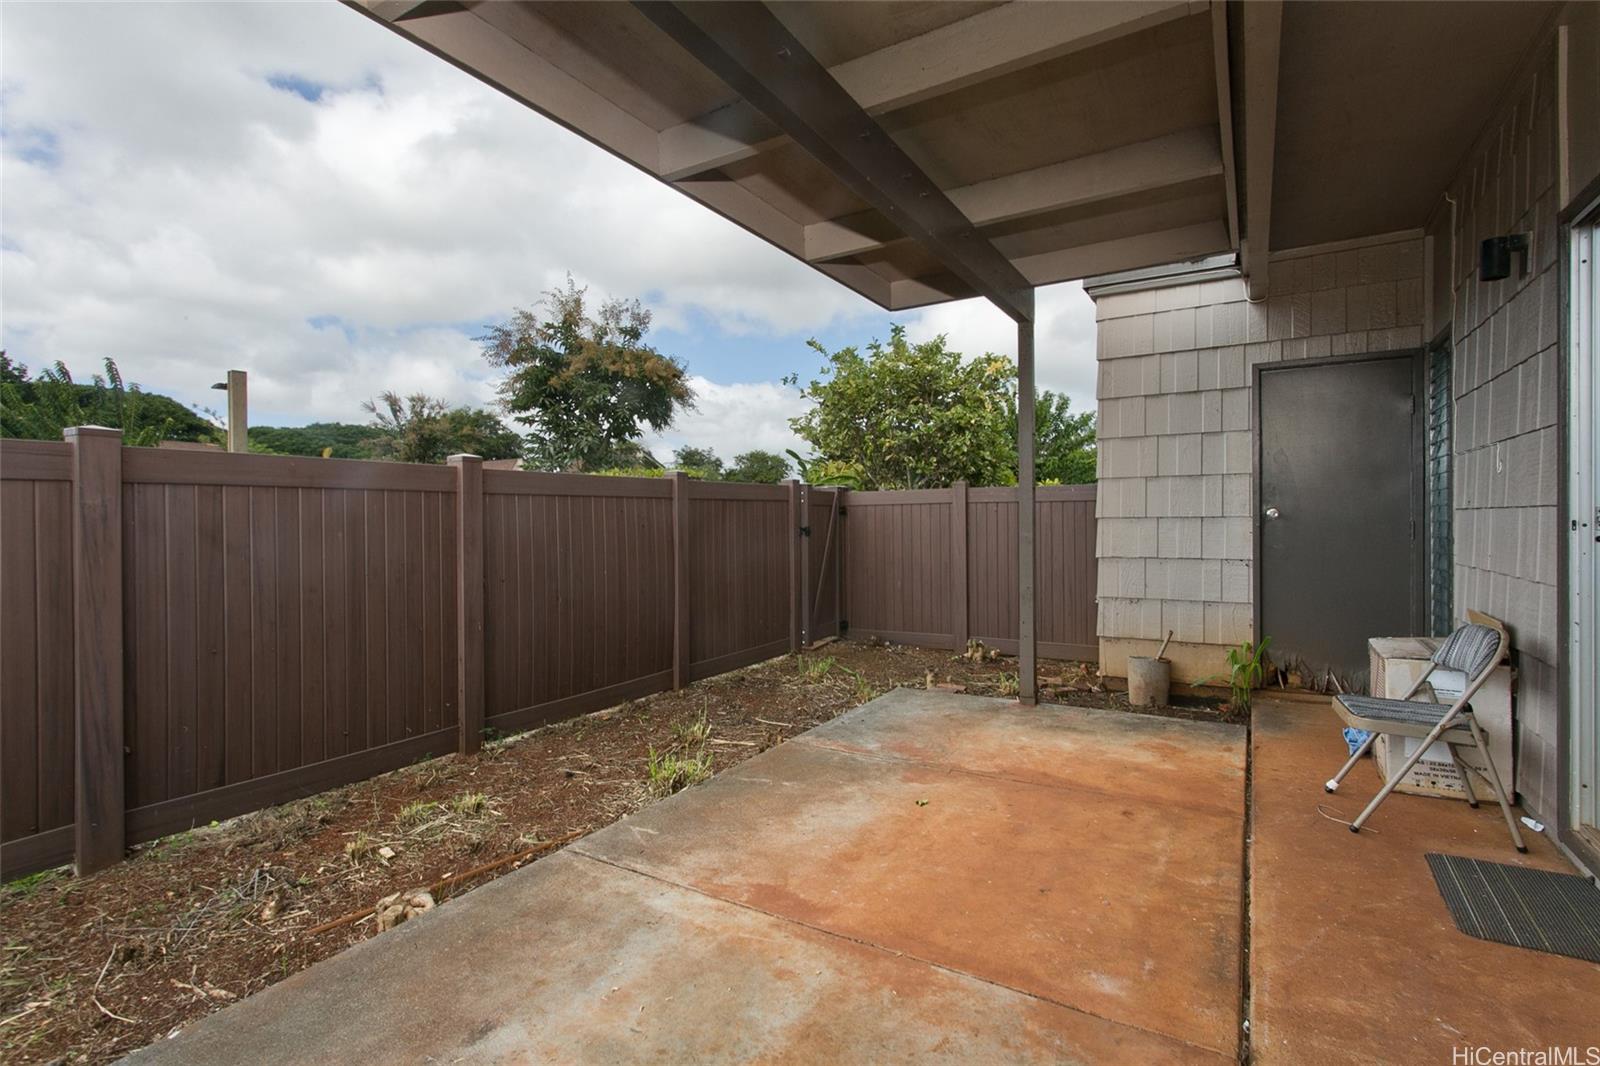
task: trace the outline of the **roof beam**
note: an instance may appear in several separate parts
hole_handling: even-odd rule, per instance
[[[1262,0],[1240,5],[1239,13],[1242,20],[1245,196],[1244,227],[1241,243],[1241,268],[1245,276],[1248,295],[1257,300],[1268,294],[1268,261],[1270,253],[1270,235],[1282,17],[1282,0]]]
[[[947,196],[975,226],[985,226],[1168,187],[1224,174],[1224,164],[1215,129],[1209,127],[1184,131],[1055,164],[949,190]],[[806,259],[821,262],[877,250],[901,237],[877,212],[862,212],[805,226]]]
[[[1221,149],[1230,244],[1236,247],[1238,240],[1238,196],[1235,159],[1234,131],[1227,12],[1226,0],[1211,0],[1211,16],[1220,145]]]
[[[636,8],[838,178],[840,182],[895,223],[904,234],[924,246],[962,280],[1018,321],[1032,321],[1035,296],[1025,277],[983,237],[937,185],[904,152],[763,3],[679,3],[668,0],[635,0]]]
[[[829,73],[869,115],[879,115],[1068,54],[1205,9],[1190,0],[1092,0],[1070,3],[1036,3],[1015,1],[829,68]],[[783,132],[748,104],[736,102],[661,132],[661,176],[671,181],[754,156],[783,139]]]
[[[367,10],[384,21],[392,23],[427,17],[434,15],[458,12],[464,10],[464,4],[456,0],[361,0]]]
[[[1023,257],[1016,261],[1017,268],[1037,286],[1136,268],[1195,260],[1227,249],[1226,224],[1218,220],[1136,235]]]
[[[453,65],[648,172],[656,171],[658,142],[655,130],[528,46],[553,34],[551,26],[526,4],[488,3],[434,10],[394,23],[380,12],[390,10],[383,2],[346,0],[351,6]],[[404,8],[435,7],[431,0],[420,5],[402,4]]]

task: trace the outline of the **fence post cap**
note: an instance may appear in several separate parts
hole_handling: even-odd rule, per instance
[[[81,437],[112,437],[120,439],[123,434],[122,429],[91,425],[64,427],[63,432],[63,439],[70,440]]]
[[[464,463],[475,462],[481,463],[484,460],[480,456],[470,453],[458,453],[447,456],[447,463],[455,465]]]

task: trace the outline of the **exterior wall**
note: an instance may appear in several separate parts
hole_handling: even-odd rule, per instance
[[[1559,154],[1556,109],[1556,49],[1553,41],[1533,70],[1513,91],[1448,189],[1454,208],[1443,212],[1437,228],[1453,237],[1440,258],[1450,263],[1452,306],[1438,309],[1440,319],[1449,314],[1453,344],[1455,545],[1454,590],[1457,614],[1473,607],[1504,620],[1512,635],[1517,669],[1518,779],[1527,807],[1553,818],[1557,804],[1558,551],[1557,508],[1560,490],[1558,399],[1561,373],[1557,213]],[[1482,238],[1521,232],[1532,234],[1528,274],[1494,282],[1479,282],[1477,256]]]
[[[1098,622],[1103,670],[1124,677],[1128,654],[1149,654],[1170,629],[1175,678],[1188,681],[1218,673],[1227,646],[1252,637],[1252,367],[1257,363],[1419,347],[1424,319],[1424,241],[1418,237],[1273,258],[1269,298],[1250,304],[1238,279],[1102,296],[1097,300],[1099,381]]]

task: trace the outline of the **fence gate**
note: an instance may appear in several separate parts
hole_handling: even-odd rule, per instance
[[[800,638],[802,645],[810,645],[821,639],[841,636],[842,570],[840,564],[843,542],[843,491],[836,488],[802,485],[800,489],[801,541],[801,568]]]

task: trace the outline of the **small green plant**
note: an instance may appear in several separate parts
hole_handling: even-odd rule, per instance
[[[415,824],[423,822],[439,809],[439,804],[432,801],[422,801],[418,800],[407,804],[400,809],[397,820],[405,824]]]
[[[666,796],[707,779],[712,774],[712,755],[704,749],[691,753],[669,749],[658,753],[653,747],[649,749],[647,765],[647,782],[652,795]]]
[[[998,680],[998,687],[999,695],[1003,697],[1017,697],[1020,693],[1020,682],[1019,675],[1014,673],[1000,673]]]
[[[711,728],[707,715],[707,705],[703,702],[701,711],[694,721],[674,724],[673,731],[677,746],[684,749],[697,746],[703,747],[710,735]]]
[[[1228,650],[1226,661],[1229,668],[1230,702],[1235,709],[1245,713],[1251,708],[1252,690],[1263,681],[1266,663],[1266,651],[1271,638],[1265,636],[1258,645],[1247,640]]]
[[[659,753],[652,745],[648,752],[646,773],[648,790],[655,796],[666,796],[704,780],[712,774],[712,756],[706,747],[712,730],[703,704],[700,714],[692,722],[675,724],[673,728],[673,743]]]
[[[803,658],[800,667],[801,678],[808,683],[818,683],[825,679],[835,666],[835,660],[832,656],[820,658]]]
[[[377,841],[364,831],[358,831],[347,841],[344,851],[347,860],[358,866],[365,860],[375,855],[379,846]]]
[[[473,816],[481,813],[487,808],[488,800],[486,795],[480,792],[468,792],[459,794],[451,799],[449,803],[450,808],[455,814],[463,816]]]

